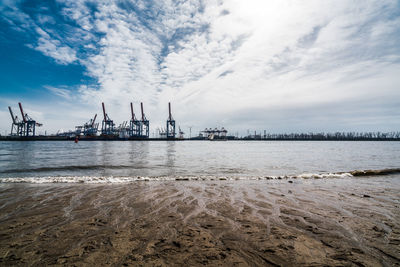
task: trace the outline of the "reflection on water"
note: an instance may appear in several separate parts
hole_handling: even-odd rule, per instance
[[[176,152],[175,148],[176,142],[172,141],[168,141],[167,143],[166,156],[166,162],[165,166],[168,171],[168,174],[166,175],[172,176],[176,174],[175,171],[175,156]]]
[[[170,141],[161,142],[153,141],[146,142],[134,141],[99,141],[74,143],[66,141],[54,142],[37,141],[35,142],[0,142],[0,177],[47,176],[176,176],[185,175],[202,176],[207,175],[216,176],[256,176],[349,171],[359,169],[380,169],[400,167],[400,142],[300,142],[280,141],[268,142],[237,141],[228,142],[184,141],[180,142]]]

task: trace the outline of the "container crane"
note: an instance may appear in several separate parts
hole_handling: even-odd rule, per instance
[[[90,121],[84,124],[84,130],[83,132],[85,136],[95,136],[97,134],[98,130],[99,123],[96,123],[97,114],[96,113],[93,119],[90,119]]]
[[[180,126],[178,127],[179,129],[179,137],[178,138],[183,140],[184,138],[184,132],[182,131]]]
[[[12,120],[11,132],[10,136],[11,135],[23,136],[24,130],[24,123],[20,121],[16,115],[14,117],[14,114],[10,106],[8,107]],[[15,134],[14,132],[15,130]]]
[[[171,109],[171,104],[169,101],[168,105],[169,111],[169,116],[167,120],[166,127],[167,139],[174,139],[176,134],[175,129],[175,121],[172,116]]]
[[[35,136],[35,130],[36,126],[41,127],[42,125],[42,124],[37,122],[30,117],[29,117],[27,113],[24,113],[22,106],[22,105],[19,101],[19,106],[21,113],[23,121],[24,129],[22,133],[22,136]]]
[[[97,134],[98,128],[99,123],[95,123],[97,116],[97,114],[96,113],[93,119],[91,119],[82,126],[76,126],[75,129],[75,135],[79,135],[83,134],[85,136],[94,136]]]
[[[82,126],[78,126],[76,127],[77,131],[77,135],[80,135],[82,128],[83,130],[83,135],[86,136],[95,136],[97,135],[99,123],[96,123],[97,114],[96,113],[93,119],[91,119]]]
[[[131,111],[131,117],[129,131],[129,135],[132,137],[138,137],[140,136],[141,128],[141,121],[136,118],[133,108],[133,105],[131,101],[130,105]]]
[[[114,124],[113,120],[111,120],[105,110],[105,106],[103,101],[102,103],[103,117],[102,126],[101,135],[113,135],[114,131],[114,128],[115,124]]]
[[[144,113],[143,107],[143,103],[141,101],[141,115],[142,115],[140,128],[140,132],[139,134],[141,138],[149,138],[149,121],[146,117]]]
[[[124,121],[118,126],[120,127],[118,127],[116,132],[119,134],[119,138],[122,138],[127,139],[129,137],[130,127],[128,127],[128,121]]]

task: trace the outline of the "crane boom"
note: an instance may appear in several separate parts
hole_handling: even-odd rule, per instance
[[[26,123],[26,119],[22,106],[22,105],[19,101],[18,105],[19,103],[19,106],[22,116],[24,122]]]
[[[132,120],[135,120],[135,115],[133,109],[133,105],[131,101],[130,105],[131,109],[131,116]]]
[[[141,101],[141,107],[142,121],[146,120],[145,119],[145,117],[143,109],[143,104]]]
[[[11,108],[9,105],[8,109],[9,107],[9,111],[12,118],[14,124],[16,124],[16,118],[15,118]]]
[[[172,120],[171,107],[171,103],[170,102],[168,103],[169,109],[169,120]]]
[[[102,102],[102,107],[103,111],[104,121],[106,121],[107,120],[106,115],[104,102]]]
[[[95,114],[94,119],[93,119],[91,127],[95,127],[94,126],[97,116],[97,114]]]

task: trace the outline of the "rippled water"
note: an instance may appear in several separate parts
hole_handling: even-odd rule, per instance
[[[134,141],[99,141],[75,143],[71,141],[36,141],[31,142],[0,142],[0,178],[21,177],[63,177],[67,176],[84,177],[108,177],[112,176],[125,177],[155,177],[164,176],[168,177],[191,176],[201,177],[208,176],[243,177],[297,175],[306,173],[313,174],[335,173],[369,169],[378,170],[400,167],[400,142],[322,142],[312,141],[307,142],[293,141],[234,141],[220,142],[198,141],[150,141],[146,142]]]

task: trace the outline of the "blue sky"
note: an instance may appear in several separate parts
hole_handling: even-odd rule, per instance
[[[167,102],[172,101],[173,115],[185,132],[191,125],[195,131],[207,127],[225,127],[232,132],[247,133],[246,129],[273,132],[346,131],[398,131],[400,123],[400,1],[275,1],[252,0],[200,1],[33,1],[1,0],[0,8],[0,132],[9,131],[11,120],[7,108],[10,104],[17,112],[17,103],[21,101],[29,115],[44,124],[42,131],[53,132],[70,129],[90,119],[96,112],[101,117],[101,101],[105,102],[110,117],[119,124],[129,119],[129,101],[134,103],[135,111],[139,112],[139,102],[144,101],[146,115],[151,121],[151,131],[164,124],[167,117]]]

